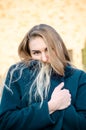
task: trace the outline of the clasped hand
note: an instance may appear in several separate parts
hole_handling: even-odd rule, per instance
[[[68,89],[62,88],[64,87],[64,83],[63,82],[59,84],[54,90],[51,96],[51,98],[48,103],[49,111],[50,114],[57,110],[61,110],[67,108],[71,103],[71,95]]]

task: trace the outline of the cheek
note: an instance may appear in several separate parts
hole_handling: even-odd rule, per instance
[[[46,56],[49,61],[49,54],[47,52]]]
[[[32,59],[37,60],[41,60],[41,57],[40,56],[32,55],[31,54]]]
[[[49,56],[48,55],[46,56],[48,63],[49,61]]]

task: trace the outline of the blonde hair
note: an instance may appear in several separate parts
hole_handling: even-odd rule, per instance
[[[57,33],[55,29],[48,25],[44,24],[40,24],[35,26],[27,33],[22,41],[19,46],[18,51],[20,58],[25,61],[29,61],[31,58],[29,46],[29,43],[32,38],[35,38],[39,36],[39,37],[43,38],[43,39],[45,42],[49,53],[49,57],[50,63],[53,69],[60,75],[64,75],[64,67],[68,64],[66,63],[70,63],[70,58],[68,52],[64,43],[62,39],[58,33]]]
[[[31,56],[29,46],[30,39],[31,40],[37,37],[41,37],[44,41],[47,47],[49,55],[49,59],[51,67],[52,67],[55,72],[62,76],[64,76],[64,69],[67,64],[70,64],[70,58],[68,52],[62,39],[55,29],[48,25],[44,24],[41,24],[34,26],[25,36],[21,43],[20,44],[18,50],[19,55],[21,59],[22,60],[27,63],[28,62],[32,59]],[[35,85],[36,85],[36,90],[34,96],[35,94],[35,98],[36,100],[37,96],[39,96],[41,100],[42,103],[43,101],[43,94],[45,91],[45,98],[47,95],[49,90],[50,82],[50,76],[51,74],[49,64],[48,66],[42,65],[41,69],[38,75],[34,81],[31,86],[30,92],[28,93],[30,93],[30,97],[31,97],[32,91]]]
[[[31,102],[33,97],[34,97],[36,102],[38,100],[42,102],[40,102],[41,104],[39,105],[42,105],[43,101],[43,99],[48,98],[48,94],[50,86],[50,81],[51,73],[52,69],[49,64],[44,65],[46,64],[40,64],[39,62],[39,66],[40,70],[37,76],[31,85],[29,93],[29,98],[30,96],[29,101],[30,104]],[[33,96],[32,92],[35,91]]]

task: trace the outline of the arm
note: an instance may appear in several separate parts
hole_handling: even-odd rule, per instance
[[[71,102],[71,95],[68,89],[63,89],[64,85],[63,81],[62,83],[61,83],[56,87],[55,88],[52,93],[51,98],[48,102],[49,111],[50,117],[51,115],[51,118],[55,120],[55,124],[57,124],[54,126],[56,127],[54,128],[59,130],[63,125],[64,110],[69,106],[70,106]]]
[[[73,106],[71,103],[70,108],[69,106],[66,110],[65,108],[64,117],[64,123],[65,121],[64,125],[64,129],[65,127],[71,130],[77,130],[75,129],[80,130],[85,130],[86,128],[86,73],[83,73],[83,71],[78,81],[78,86],[77,93],[75,101],[75,103]],[[73,90],[74,92],[74,88],[72,85]]]
[[[49,111],[50,115],[52,115],[57,121],[56,121],[58,126],[58,120],[60,120],[55,116],[58,115],[58,111],[61,110],[62,110],[63,114],[63,122],[62,126],[64,130],[85,130],[86,128],[86,73],[82,73],[84,72],[81,73],[83,74],[79,73],[80,75],[75,74],[75,76],[74,74],[72,78],[73,79],[69,78],[66,83],[66,88],[68,89],[62,89],[62,84],[58,85],[54,90],[51,97],[50,101],[48,103]],[[70,93],[71,91],[71,93],[73,97],[74,98],[75,98],[75,94],[76,95],[76,99],[74,99],[72,99],[76,101],[75,102],[73,105],[71,102],[71,97]],[[56,115],[53,114],[56,113]],[[70,92],[69,91],[70,89]]]
[[[16,130],[23,129],[32,129],[30,130],[40,129],[45,127],[51,124],[54,124],[54,121],[51,119],[49,114],[47,101],[44,101],[42,106],[40,109],[40,103],[33,103],[32,105],[21,107],[20,103],[21,101],[21,92],[20,87],[18,83],[19,82],[12,82],[9,87],[10,75],[10,71],[11,71],[10,69],[7,75],[6,82],[4,83],[8,86],[4,86],[4,88],[1,101],[0,112],[0,130],[4,129],[8,130],[9,129],[15,130],[16,128]],[[15,74],[13,78],[15,79]],[[41,116],[41,120],[40,118]]]
[[[54,90],[51,96],[51,98],[48,103],[49,111],[50,115],[51,114],[54,112],[58,110],[62,110],[66,108],[70,105],[71,101],[71,95],[69,91],[70,90],[65,89],[61,89],[64,87],[64,83],[63,82],[59,84]]]
[[[39,105],[40,107],[40,104],[38,103],[35,104],[35,103],[28,107],[22,108],[20,109],[16,108],[17,106],[14,107],[13,105],[14,108],[10,108],[7,103],[6,105],[5,103],[4,107],[2,105],[1,106],[3,110],[2,112],[3,112],[0,116],[0,128],[1,130],[6,129],[6,130],[10,129],[14,130],[17,129],[15,130],[24,129],[30,129],[34,130],[37,129],[41,128],[40,129],[44,127],[49,125],[50,123],[54,123],[53,122],[50,118],[48,113],[48,109],[47,104],[45,101],[40,109]],[[7,111],[4,111],[4,108],[5,107],[7,107],[7,109],[6,109]],[[10,101],[9,103],[11,103]],[[41,120],[40,118],[41,116]]]

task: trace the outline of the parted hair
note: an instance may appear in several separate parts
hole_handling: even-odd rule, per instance
[[[31,103],[32,97],[34,95],[32,95],[34,88],[35,90],[35,94],[34,92],[35,101],[39,95],[39,97],[42,105],[43,101],[43,99],[47,97],[49,91],[50,85],[51,70],[53,69],[56,73],[62,76],[64,76],[64,69],[67,64],[70,64],[70,58],[66,47],[62,39],[55,29],[49,25],[43,24],[38,24],[40,25],[36,25],[30,29],[30,31],[26,33],[26,34],[19,46],[18,51],[18,55],[19,53],[20,58],[23,62],[30,63],[28,62],[32,59],[29,46],[30,40],[31,40],[37,37],[41,37],[44,41],[47,47],[48,52],[49,56],[49,59],[50,65],[45,65],[42,63],[40,70],[37,76],[32,84],[30,88],[29,94],[30,96],[29,100]],[[36,85],[36,89],[35,87]]]
[[[43,24],[38,24],[40,25],[36,25],[29,30],[31,31],[27,32],[27,33],[20,44],[18,49],[18,53],[21,59],[22,60],[26,62],[30,60],[31,60],[31,56],[30,52],[29,45],[30,40],[37,37],[41,37],[44,41],[47,47],[49,55],[49,60],[52,67],[59,75],[64,75],[64,67],[68,64],[66,63],[70,63],[70,58],[66,47],[62,39],[58,33],[54,28],[49,25]]]

